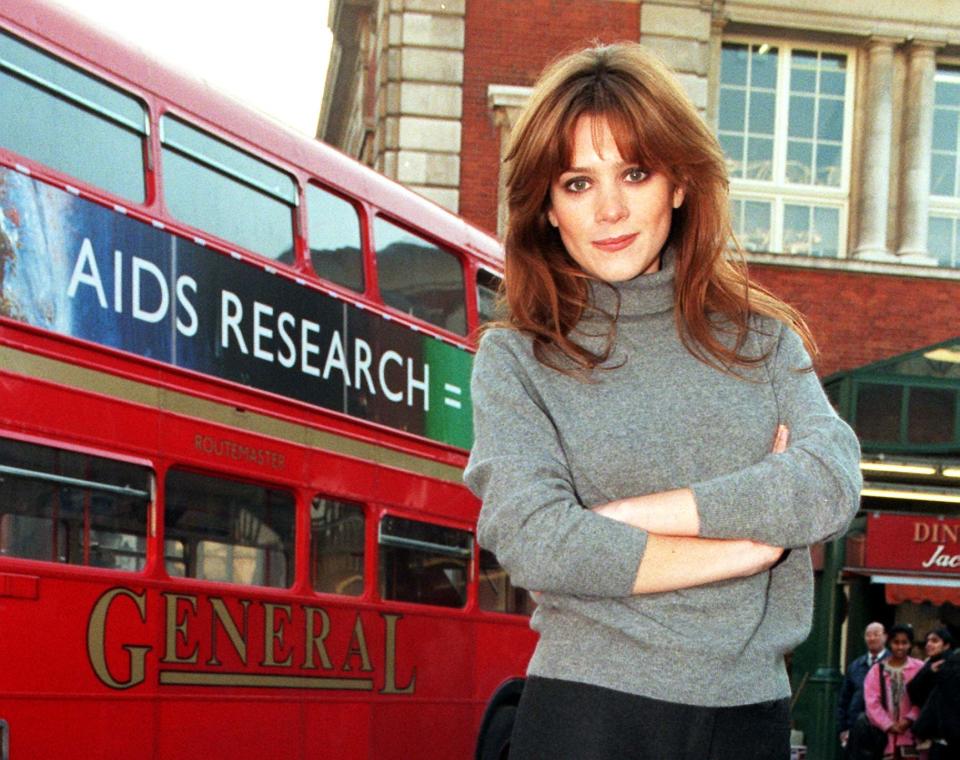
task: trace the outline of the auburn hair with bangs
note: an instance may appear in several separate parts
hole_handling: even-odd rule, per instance
[[[680,337],[691,355],[726,372],[758,364],[767,358],[744,352],[752,315],[772,316],[799,333],[812,357],[817,354],[813,339],[800,313],[749,280],[742,248],[733,236],[728,207],[728,176],[720,146],[666,65],[636,42],[592,47],[563,57],[545,69],[511,134],[506,157],[508,218],[505,240],[505,277],[506,325],[532,335],[537,361],[566,373],[594,369],[608,360],[615,337],[616,315],[611,315],[605,350],[595,354],[570,338],[570,333],[590,306],[588,276],[568,254],[558,232],[548,221],[551,187],[572,162],[575,125],[581,116],[605,118],[622,157],[647,171],[659,172],[685,191],[683,204],[674,211],[667,245],[676,251],[675,316]],[[723,341],[717,331],[731,333],[735,339]]]

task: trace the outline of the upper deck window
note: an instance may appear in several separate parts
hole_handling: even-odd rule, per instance
[[[147,523],[152,489],[152,474],[148,468],[68,450],[0,438],[0,555],[86,566],[133,571],[142,569],[145,563]]]
[[[478,315],[480,322],[487,322],[495,320],[501,316],[498,310],[498,295],[502,281],[500,277],[484,269],[478,269],[477,274],[477,299]]]
[[[311,265],[318,276],[358,292],[364,291],[364,278],[359,217],[356,209],[351,203],[319,187],[308,185],[306,192],[308,219],[308,241]]]
[[[0,146],[134,202],[143,202],[145,195],[143,140],[148,133],[146,109],[138,100],[72,66],[26,44],[6,33],[0,32],[0,138]]]
[[[385,303],[404,312],[460,335],[466,335],[466,317],[464,279],[462,267],[457,257],[426,240],[381,218],[375,218],[374,232],[380,292]]]
[[[163,146],[163,186],[166,205],[174,216],[184,222],[269,258],[287,263],[294,262],[293,210],[297,202],[296,184],[288,175],[260,160],[167,114],[161,121],[161,138]]]

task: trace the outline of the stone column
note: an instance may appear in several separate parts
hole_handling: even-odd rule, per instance
[[[928,222],[934,101],[935,54],[937,45],[915,41],[907,48],[908,62],[902,133],[902,151],[900,169],[899,246],[896,254],[901,257],[911,257],[911,263],[933,263],[928,254]]]
[[[892,118],[893,54],[897,40],[891,38],[873,37],[868,46],[868,66],[864,118],[862,165],[858,222],[853,255],[862,258],[889,259],[886,238],[889,197],[888,192],[890,169]]]
[[[465,0],[382,0],[381,43],[386,51],[386,65],[377,104],[378,124],[377,169],[454,212],[459,211],[459,176],[460,166]]]

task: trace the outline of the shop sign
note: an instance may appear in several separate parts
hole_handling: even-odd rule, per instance
[[[940,575],[960,576],[960,519],[942,519],[935,516],[873,513],[869,516],[866,534],[866,566],[870,568],[906,570],[931,575]]]

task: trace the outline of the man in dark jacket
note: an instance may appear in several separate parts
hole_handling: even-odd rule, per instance
[[[863,683],[869,669],[877,662],[885,658],[889,653],[885,646],[887,639],[885,628],[882,623],[872,622],[865,627],[864,638],[868,652],[855,659],[848,665],[838,700],[837,716],[840,742],[846,754],[850,730],[856,720],[865,710],[863,691]]]

